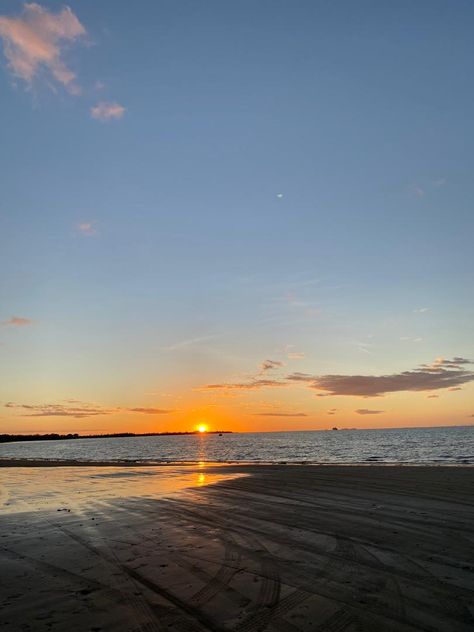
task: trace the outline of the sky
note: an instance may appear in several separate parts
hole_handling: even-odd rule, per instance
[[[371,1],[275,0],[143,0],[138,3],[116,0],[26,3],[3,0],[0,9],[0,270],[0,432],[149,432],[193,430],[199,422],[215,430],[262,431],[474,424],[473,104],[474,6],[470,0]]]

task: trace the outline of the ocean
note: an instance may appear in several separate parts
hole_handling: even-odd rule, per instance
[[[289,432],[216,434],[90,439],[23,442],[0,444],[0,459],[107,461],[128,461],[142,463],[233,462],[270,463],[408,464],[451,465],[465,465],[474,464],[474,426],[462,427],[412,428],[397,429],[365,430],[313,431]]]

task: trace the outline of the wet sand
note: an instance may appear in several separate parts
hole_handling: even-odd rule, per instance
[[[110,630],[124,632],[179,631],[296,632],[305,630],[363,632],[415,631],[472,632],[474,626],[474,468],[437,467],[231,466],[107,467],[5,467],[0,473],[0,626],[5,632],[36,631],[96,632]]]

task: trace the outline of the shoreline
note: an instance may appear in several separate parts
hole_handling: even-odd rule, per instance
[[[286,466],[329,467],[372,467],[395,468],[458,468],[465,469],[474,468],[474,463],[419,462],[401,462],[379,461],[374,460],[361,462],[338,462],[290,461],[159,461],[135,461],[131,460],[97,461],[30,459],[0,458],[0,468],[17,468],[78,467],[190,467],[202,465],[209,467],[229,466],[256,467]]]

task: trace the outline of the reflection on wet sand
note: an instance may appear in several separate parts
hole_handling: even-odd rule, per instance
[[[126,499],[157,498],[170,495],[191,487],[201,487],[237,477],[244,474],[226,472],[225,467],[213,466],[201,462],[196,466],[142,467],[67,467],[35,468],[6,468],[2,470],[1,498],[3,512],[30,512],[63,509],[78,510],[94,501],[102,501]]]

